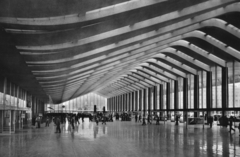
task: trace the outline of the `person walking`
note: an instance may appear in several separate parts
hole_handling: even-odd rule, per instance
[[[149,114],[147,119],[148,123],[146,124],[151,124],[151,115]]]
[[[70,119],[71,124],[73,131],[75,129],[74,124],[74,119],[76,118],[72,117]]]
[[[50,118],[46,117],[46,125],[44,126],[49,127],[49,119]]]
[[[229,124],[230,130],[229,129],[230,134],[232,129],[235,133],[235,128],[234,130],[232,126],[233,124],[233,117],[231,116],[229,120]]]
[[[137,122],[138,118],[138,114],[135,114],[135,122]]]
[[[57,117],[56,120],[56,132],[54,133],[61,133],[60,125],[61,123],[59,117]]]
[[[105,124],[106,126],[106,116],[104,114],[102,117],[102,124]]]
[[[37,122],[37,128],[40,128],[40,124],[41,120],[39,116],[38,116],[36,120]]]
[[[141,115],[139,115],[139,122],[141,122]]]

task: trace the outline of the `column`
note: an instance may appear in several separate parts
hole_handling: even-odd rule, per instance
[[[153,89],[153,111],[156,111],[157,107],[157,86],[154,86]]]
[[[225,115],[225,111],[227,107],[228,109],[228,101],[229,103],[228,98],[228,68],[226,67],[222,67],[222,114]]]
[[[127,95],[129,95],[129,100],[128,98],[129,102],[128,105],[129,103],[128,111],[130,112],[132,109],[132,99],[131,101],[132,97],[131,92]]]
[[[207,110],[207,116],[211,115],[210,114],[210,110],[212,107],[212,73],[211,71],[207,72],[209,71],[206,72],[207,77],[206,84],[206,100],[207,106],[206,104]]]
[[[170,106],[170,82],[167,82],[166,85],[166,105],[167,113],[169,112]],[[167,114],[167,115],[168,115],[169,114]]]
[[[174,110],[178,110],[179,108],[179,100],[178,95],[179,97],[178,92],[178,80],[174,80]]]
[[[147,97],[148,105],[148,114],[151,114],[151,100],[152,88],[150,86],[148,89],[148,99]]]
[[[147,102],[146,95],[146,89],[144,89],[143,92],[143,117],[147,116],[146,115],[146,106]]]
[[[132,112],[135,111],[135,96],[136,98],[135,92],[132,92],[132,100],[131,98],[132,102]]]
[[[160,111],[163,111],[163,86],[161,83],[159,86],[159,107]],[[162,117],[162,112],[160,114]]]
[[[188,78],[183,78],[183,109],[186,111],[188,108]]]
[[[199,108],[199,75],[194,75],[194,110],[198,110]],[[194,112],[194,117],[198,117],[199,115],[199,113],[198,112]]]
[[[139,90],[139,105],[138,110],[141,111],[142,111],[142,90]]]
[[[139,106],[138,99],[139,101],[138,95],[138,91],[135,91],[135,111],[138,111],[139,109],[138,104]]]

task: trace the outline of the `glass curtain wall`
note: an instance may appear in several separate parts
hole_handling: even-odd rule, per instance
[[[53,105],[52,103],[51,105],[49,104],[48,103],[46,112],[53,112],[60,113],[64,112],[69,113],[81,111],[93,111],[94,109],[94,105],[98,106],[97,107],[97,111],[102,111],[104,106],[105,106],[106,109],[107,103],[107,99],[104,97],[102,97],[94,93],[90,93],[83,96],[78,97],[74,99],[64,102],[60,104]],[[53,108],[55,110],[50,110],[49,107]]]

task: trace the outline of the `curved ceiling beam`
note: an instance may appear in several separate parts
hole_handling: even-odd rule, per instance
[[[0,19],[0,23],[15,24],[19,25],[40,26],[47,26],[64,25],[75,24],[77,23],[86,22],[99,19],[104,18],[126,12],[145,7],[164,2],[165,0],[147,0],[149,1],[141,0],[131,0],[133,1],[129,1],[110,6],[105,7],[86,12],[86,14],[85,15],[75,14],[54,17],[38,18],[22,18],[2,17]]]
[[[135,90],[135,89],[129,86],[126,86],[124,83],[124,85],[118,82],[115,82],[115,83],[110,86],[112,87],[108,87],[109,89],[105,91],[109,93],[110,91],[114,91],[120,89],[127,89],[129,91]]]
[[[196,70],[189,67],[185,65],[182,65],[182,63],[178,63],[174,62],[171,64],[175,64],[173,65],[177,66],[183,70],[188,72],[189,73],[194,74],[192,75],[197,75],[197,71]],[[155,59],[151,59],[151,60],[146,61],[151,64],[152,63],[153,63],[161,67],[162,67],[162,65],[166,67],[166,64],[163,63]]]
[[[127,91],[123,89],[126,89],[124,88],[118,88],[120,89],[113,90],[103,94],[107,95],[112,94],[113,94],[117,92],[121,92],[120,93],[122,92],[120,91],[129,92],[133,91],[128,89]]]
[[[184,59],[184,63],[177,61],[178,62],[182,64],[183,67],[185,63],[186,66],[190,66],[187,64],[191,64],[206,71],[210,71],[210,67],[209,66],[202,63],[198,61],[194,58],[192,58],[187,55],[186,55],[182,52],[175,49],[169,48],[167,49],[166,49],[160,54],[155,55],[153,58],[160,58],[172,63],[176,61],[176,60],[171,58],[171,57],[168,56],[168,53],[173,54],[178,57],[182,59],[183,61]]]
[[[104,57],[106,55],[96,58],[84,61],[80,62],[82,63],[72,64],[70,67],[66,68],[59,68],[59,66],[57,66],[57,69],[52,69],[55,67],[51,66],[33,65],[27,65],[32,69],[33,73],[39,73],[37,74],[46,73],[63,72],[65,72],[71,70],[75,70],[70,72],[72,74],[76,73],[76,70],[77,70],[78,72],[80,67],[81,68],[83,66],[87,66],[93,64],[94,64],[97,62],[105,62],[109,60],[105,57]],[[137,59],[145,58],[152,55],[153,54],[147,54],[144,52],[140,53],[129,53],[131,54],[122,58],[117,58],[120,60],[116,62],[112,62],[111,64],[116,65],[117,63],[122,64],[124,64],[130,61],[130,60]],[[101,67],[101,64],[99,63],[95,65],[96,66],[91,68]],[[62,64],[62,67],[66,67],[66,64]],[[39,68],[42,68],[42,70],[39,70]],[[37,68],[38,68],[38,70],[34,70]],[[103,65],[106,66],[106,64]],[[85,67],[83,68],[86,69]],[[50,70],[45,70],[48,69]]]
[[[150,79],[154,82],[158,84],[160,82],[165,81],[163,82],[167,82],[170,80],[165,76],[164,75],[162,76],[158,75],[150,72],[149,71],[147,72],[141,67],[137,67],[136,69],[138,74],[139,74],[146,77],[146,78]],[[152,80],[152,77],[154,77],[154,78],[158,80],[156,81],[157,80]]]
[[[128,77],[129,79],[137,81],[141,84],[145,85],[143,86],[149,86],[147,87],[155,85],[155,83],[149,82],[147,82],[144,78],[140,77],[137,75],[135,75],[132,73],[133,74],[129,74]]]
[[[155,78],[161,81],[167,82],[170,80],[168,79],[176,80],[176,76],[172,75],[173,74],[167,73],[167,72],[160,69],[158,69],[160,70],[156,73],[144,67],[143,67],[140,69],[138,70],[148,75],[150,75],[150,76]]]
[[[120,84],[123,88],[123,86],[126,87],[124,86],[129,87],[133,90],[137,90],[139,89],[133,86],[131,85],[133,84],[126,84],[120,80],[119,79],[116,83]]]
[[[212,55],[208,52],[193,44],[192,44],[189,42],[185,40],[181,40],[174,42],[168,45],[171,47],[174,46],[180,46],[185,47],[191,50],[199,55],[200,55],[206,59],[207,59],[218,65],[222,67],[226,67],[226,62],[223,60],[213,55]]]
[[[124,70],[120,72],[121,71],[114,72],[112,77],[110,74],[109,74],[104,77],[102,77],[100,81],[98,81],[95,85],[91,87],[93,90],[93,87],[96,91],[96,89],[100,89],[106,85],[107,84],[111,83],[111,81],[115,79],[118,75],[119,76],[123,74],[127,72],[125,71],[127,71],[134,67],[145,60],[146,60],[145,57],[142,59],[138,58],[140,59],[134,61],[133,60],[134,64],[132,64],[123,68],[121,69],[125,69]],[[85,90],[86,90],[86,88],[90,89],[88,88],[90,87],[86,86],[80,91],[79,92],[79,93]],[[116,75],[117,73],[117,76]]]
[[[228,27],[227,25],[226,27]],[[231,27],[230,26],[230,28],[231,28]]]
[[[173,67],[166,64],[165,65],[163,64],[160,66],[155,66],[151,63],[147,63],[146,65],[143,65],[144,67],[151,71],[155,73],[158,73],[159,70],[164,72],[167,71],[169,72],[167,73],[172,73],[174,75],[185,78],[187,77],[186,73],[185,73],[174,68]]]
[[[72,75],[70,74],[61,75],[57,76],[40,76],[35,78],[39,81],[44,80],[49,80],[54,79],[54,80],[58,79],[63,80],[67,79],[69,80],[81,77],[82,76],[88,75],[93,73],[94,71],[95,70],[91,70],[83,73],[73,74]]]
[[[227,6],[223,8],[221,8],[199,15],[193,17],[189,19],[183,20],[182,21],[175,24],[169,25],[165,27],[161,28],[157,31],[158,33],[154,32],[154,31],[141,35],[136,38],[131,39],[132,42],[140,41],[140,39],[142,40],[147,37],[151,37],[172,31],[170,34],[176,36],[179,28],[184,28],[179,30],[183,32],[181,34],[194,30],[198,29],[202,27],[205,27],[203,21],[207,19],[213,18],[230,12],[239,12],[240,8],[240,3],[235,3]],[[112,31],[106,32],[105,36],[104,33],[99,35],[93,36],[92,39],[88,38],[81,40],[80,40],[76,43],[77,42],[72,43],[72,42],[64,44],[62,43],[57,46],[56,45],[54,46],[50,45],[42,47],[43,46],[36,47],[20,46],[16,47],[21,50],[48,50],[61,49],[76,46],[81,46],[78,44],[85,44],[93,42],[96,42],[97,40],[101,40],[125,33],[127,33],[127,32],[117,29],[114,34]],[[148,27],[152,25],[147,25],[144,27]],[[161,21],[157,21],[157,23],[161,23]],[[165,20],[170,18],[166,17]],[[125,27],[121,29],[125,30]],[[129,44],[129,41],[125,42]],[[147,23],[150,24],[149,20]],[[122,43],[123,42],[119,42],[118,44]],[[130,31],[128,32],[132,31],[134,30],[128,30]],[[198,23],[201,22],[203,23]],[[215,24],[210,24],[213,25]],[[191,25],[193,26],[188,26]],[[115,45],[110,45],[113,46]]]
[[[112,87],[113,90],[109,91],[107,91],[107,95],[108,94],[120,91],[128,92],[132,90],[130,89],[129,89],[122,87],[124,88],[116,87]]]
[[[201,31],[194,31],[189,33],[183,34],[183,38],[195,37],[203,40],[225,52],[233,57],[237,60],[240,61],[240,52],[233,48],[228,46],[228,45],[225,44],[209,35],[208,35],[205,33]]]
[[[135,71],[136,70],[131,70],[132,74],[131,73],[132,76],[143,80],[148,83],[152,85],[156,85],[158,82],[159,81],[156,82],[149,77],[151,76],[142,73],[137,70]]]
[[[138,72],[143,75],[146,75],[152,80],[158,84],[166,81],[163,80],[163,78],[165,79],[165,78],[161,76],[155,73],[150,72],[152,71],[147,71],[139,69],[138,68]]]
[[[140,80],[133,78],[129,77],[131,76],[129,74],[128,76],[124,78],[124,81],[128,82],[132,82],[133,83],[137,86],[143,88],[145,88],[149,86],[147,83],[147,85],[142,83]]]
[[[138,82],[136,81],[134,81],[126,77],[124,78],[122,78],[121,81],[127,83],[125,84],[129,83],[133,84],[131,85],[138,89],[141,89],[146,87],[144,86]]]

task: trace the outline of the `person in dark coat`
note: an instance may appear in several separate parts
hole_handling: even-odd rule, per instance
[[[80,124],[79,119],[78,121],[78,116],[76,114],[75,118],[75,122],[78,124]]]
[[[160,118],[157,114],[155,118],[156,120],[156,125],[160,125],[160,122],[159,124],[160,120]]]
[[[240,133],[240,124],[239,122],[238,129]],[[239,135],[240,137],[240,134]]]
[[[135,114],[135,122],[137,122],[138,118],[138,114]]]
[[[137,121],[141,122],[141,115],[139,115],[139,120]]]
[[[214,120],[212,116],[209,116],[208,121],[208,122],[210,126],[210,128],[212,128],[213,120]]]
[[[149,114],[147,120],[149,125],[150,123],[151,125],[151,115]]]
[[[49,127],[49,118],[47,116],[46,121],[46,127]]]
[[[97,125],[98,125],[99,119],[97,115],[95,115],[95,120]]]
[[[41,120],[40,117],[37,117],[36,122],[37,120],[37,128],[40,128],[40,124]]]
[[[232,129],[235,133],[235,128],[234,130],[232,126],[233,124],[233,117],[231,116],[229,120],[229,124],[230,130],[229,129],[230,134]]]
[[[70,120],[72,127],[73,131],[75,129],[74,124],[74,119],[76,118],[72,117],[71,116]]]
[[[60,125],[61,123],[59,117],[57,117],[55,121],[56,121],[56,132],[54,133],[61,133]]]
[[[35,126],[36,120],[36,118],[34,116],[32,119],[32,125]]]
[[[175,125],[178,125],[179,123],[179,117],[180,116],[176,115],[176,121]]]

